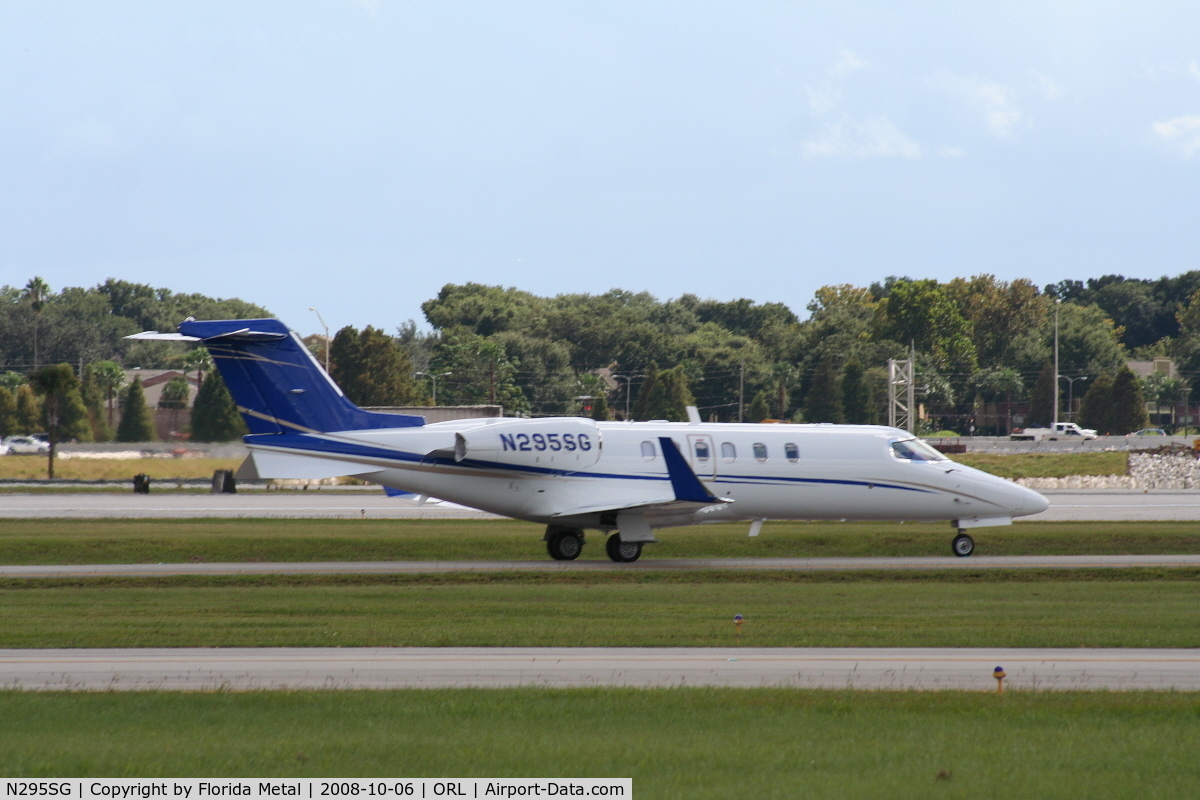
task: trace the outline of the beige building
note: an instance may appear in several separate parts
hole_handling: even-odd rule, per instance
[[[194,371],[185,376],[181,371],[173,370],[134,369],[125,371],[126,383],[131,383],[135,378],[140,379],[147,406],[153,410],[156,434],[161,441],[168,441],[186,439],[186,433],[190,426],[190,410],[200,386],[200,378]],[[163,409],[158,407],[167,384],[175,377],[186,377],[189,390],[186,409]]]
[[[1168,378],[1176,379],[1180,377],[1172,359],[1165,357],[1157,357],[1147,361],[1127,361],[1128,368],[1141,378],[1145,378],[1154,373],[1165,374]]]

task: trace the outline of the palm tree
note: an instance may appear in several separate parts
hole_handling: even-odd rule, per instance
[[[50,293],[50,287],[39,275],[29,280],[24,290],[22,298],[27,301],[34,312],[34,369],[40,368],[39,339],[39,320],[47,298]]]
[[[770,373],[770,381],[775,392],[776,418],[782,420],[787,418],[788,398],[789,388],[794,385],[798,376],[798,372],[795,365],[784,362],[780,362],[772,365]]]
[[[44,396],[43,412],[49,443],[48,479],[54,480],[54,463],[56,455],[56,449],[61,427],[64,395],[73,388],[77,388],[78,383],[70,367],[66,363],[37,370],[29,374],[29,382],[35,391]]]
[[[198,384],[203,385],[204,372],[212,368],[213,364],[211,357],[207,349],[203,347],[196,347],[183,354],[180,360],[183,366],[183,375],[186,380],[189,370],[196,370],[198,375]]]
[[[95,362],[90,365],[90,376],[92,381],[104,392],[107,403],[107,414],[108,424],[111,428],[113,424],[113,412],[115,396],[125,384],[125,377],[124,370],[115,362],[107,360]]]

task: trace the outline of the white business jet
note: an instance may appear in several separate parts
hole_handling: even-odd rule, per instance
[[[906,431],[884,426],[702,423],[693,408],[688,422],[598,422],[579,417],[470,419],[425,425],[424,417],[368,412],[351,403],[315,360],[298,336],[278,320],[188,321],[181,323],[178,334],[141,333],[128,338],[200,341],[208,349],[249,428],[247,473],[260,478],[319,478],[350,475],[388,487],[546,525],[545,542],[553,559],[574,560],[583,549],[585,529],[606,534],[606,554],[617,563],[637,561],[645,544],[656,542],[655,529],[711,522],[750,521],[750,535],[758,535],[764,520],[843,520],[950,521],[957,530],[951,551],[969,557],[975,545],[966,528],[1011,524],[1013,517],[1039,513],[1049,506],[1043,495],[952,461]]]

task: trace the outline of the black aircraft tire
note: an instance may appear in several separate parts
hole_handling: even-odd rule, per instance
[[[642,548],[642,542],[623,542],[618,533],[612,533],[606,541],[606,551],[611,561],[619,563],[631,563],[637,561],[641,554]]]
[[[552,559],[565,561],[574,560],[580,555],[583,547],[583,540],[581,535],[574,531],[563,531],[553,534],[547,541],[547,550]]]
[[[973,553],[975,546],[972,537],[964,533],[960,533],[952,540],[952,551],[955,556],[962,557],[968,557]]]

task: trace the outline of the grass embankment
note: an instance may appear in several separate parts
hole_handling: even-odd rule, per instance
[[[1040,693],[884,692],[680,688],[667,690],[595,689],[438,690],[217,693],[0,693],[5,746],[0,751],[0,771],[9,776],[264,777],[293,776],[632,777],[636,798],[979,798],[1193,798],[1200,795],[1200,763],[1195,752],[1200,696],[1195,693]]]
[[[1128,453],[1110,451],[1086,453],[1028,453],[1018,454],[972,453],[952,455],[953,460],[1002,477],[1013,479],[1042,477],[1095,476],[1128,475]]]
[[[4,580],[0,592],[6,625],[0,627],[0,647],[465,646],[731,646],[737,643],[733,615],[745,615],[740,643],[746,646],[1009,647],[1200,647],[1200,570],[1176,570],[938,573],[580,573],[215,577]]]
[[[162,520],[8,519],[0,522],[0,564],[76,564],[295,561],[449,560],[547,560],[540,526],[507,520],[370,520],[208,519]],[[647,546],[643,558],[777,558],[782,557],[947,556],[952,532],[947,524],[769,522],[760,537],[748,538],[746,524],[710,525],[659,531],[660,543]],[[1189,522],[1032,522],[974,531],[979,555],[1200,554],[1200,526]],[[601,534],[589,532],[582,560],[606,560]]]
[[[168,480],[174,478],[210,478],[216,469],[237,469],[243,459],[197,458],[84,459],[77,458],[56,458],[55,463],[56,479],[78,480],[131,481],[136,474],[147,474],[154,480]],[[47,473],[47,457],[27,455],[0,457],[0,479],[21,480],[45,480]]]

